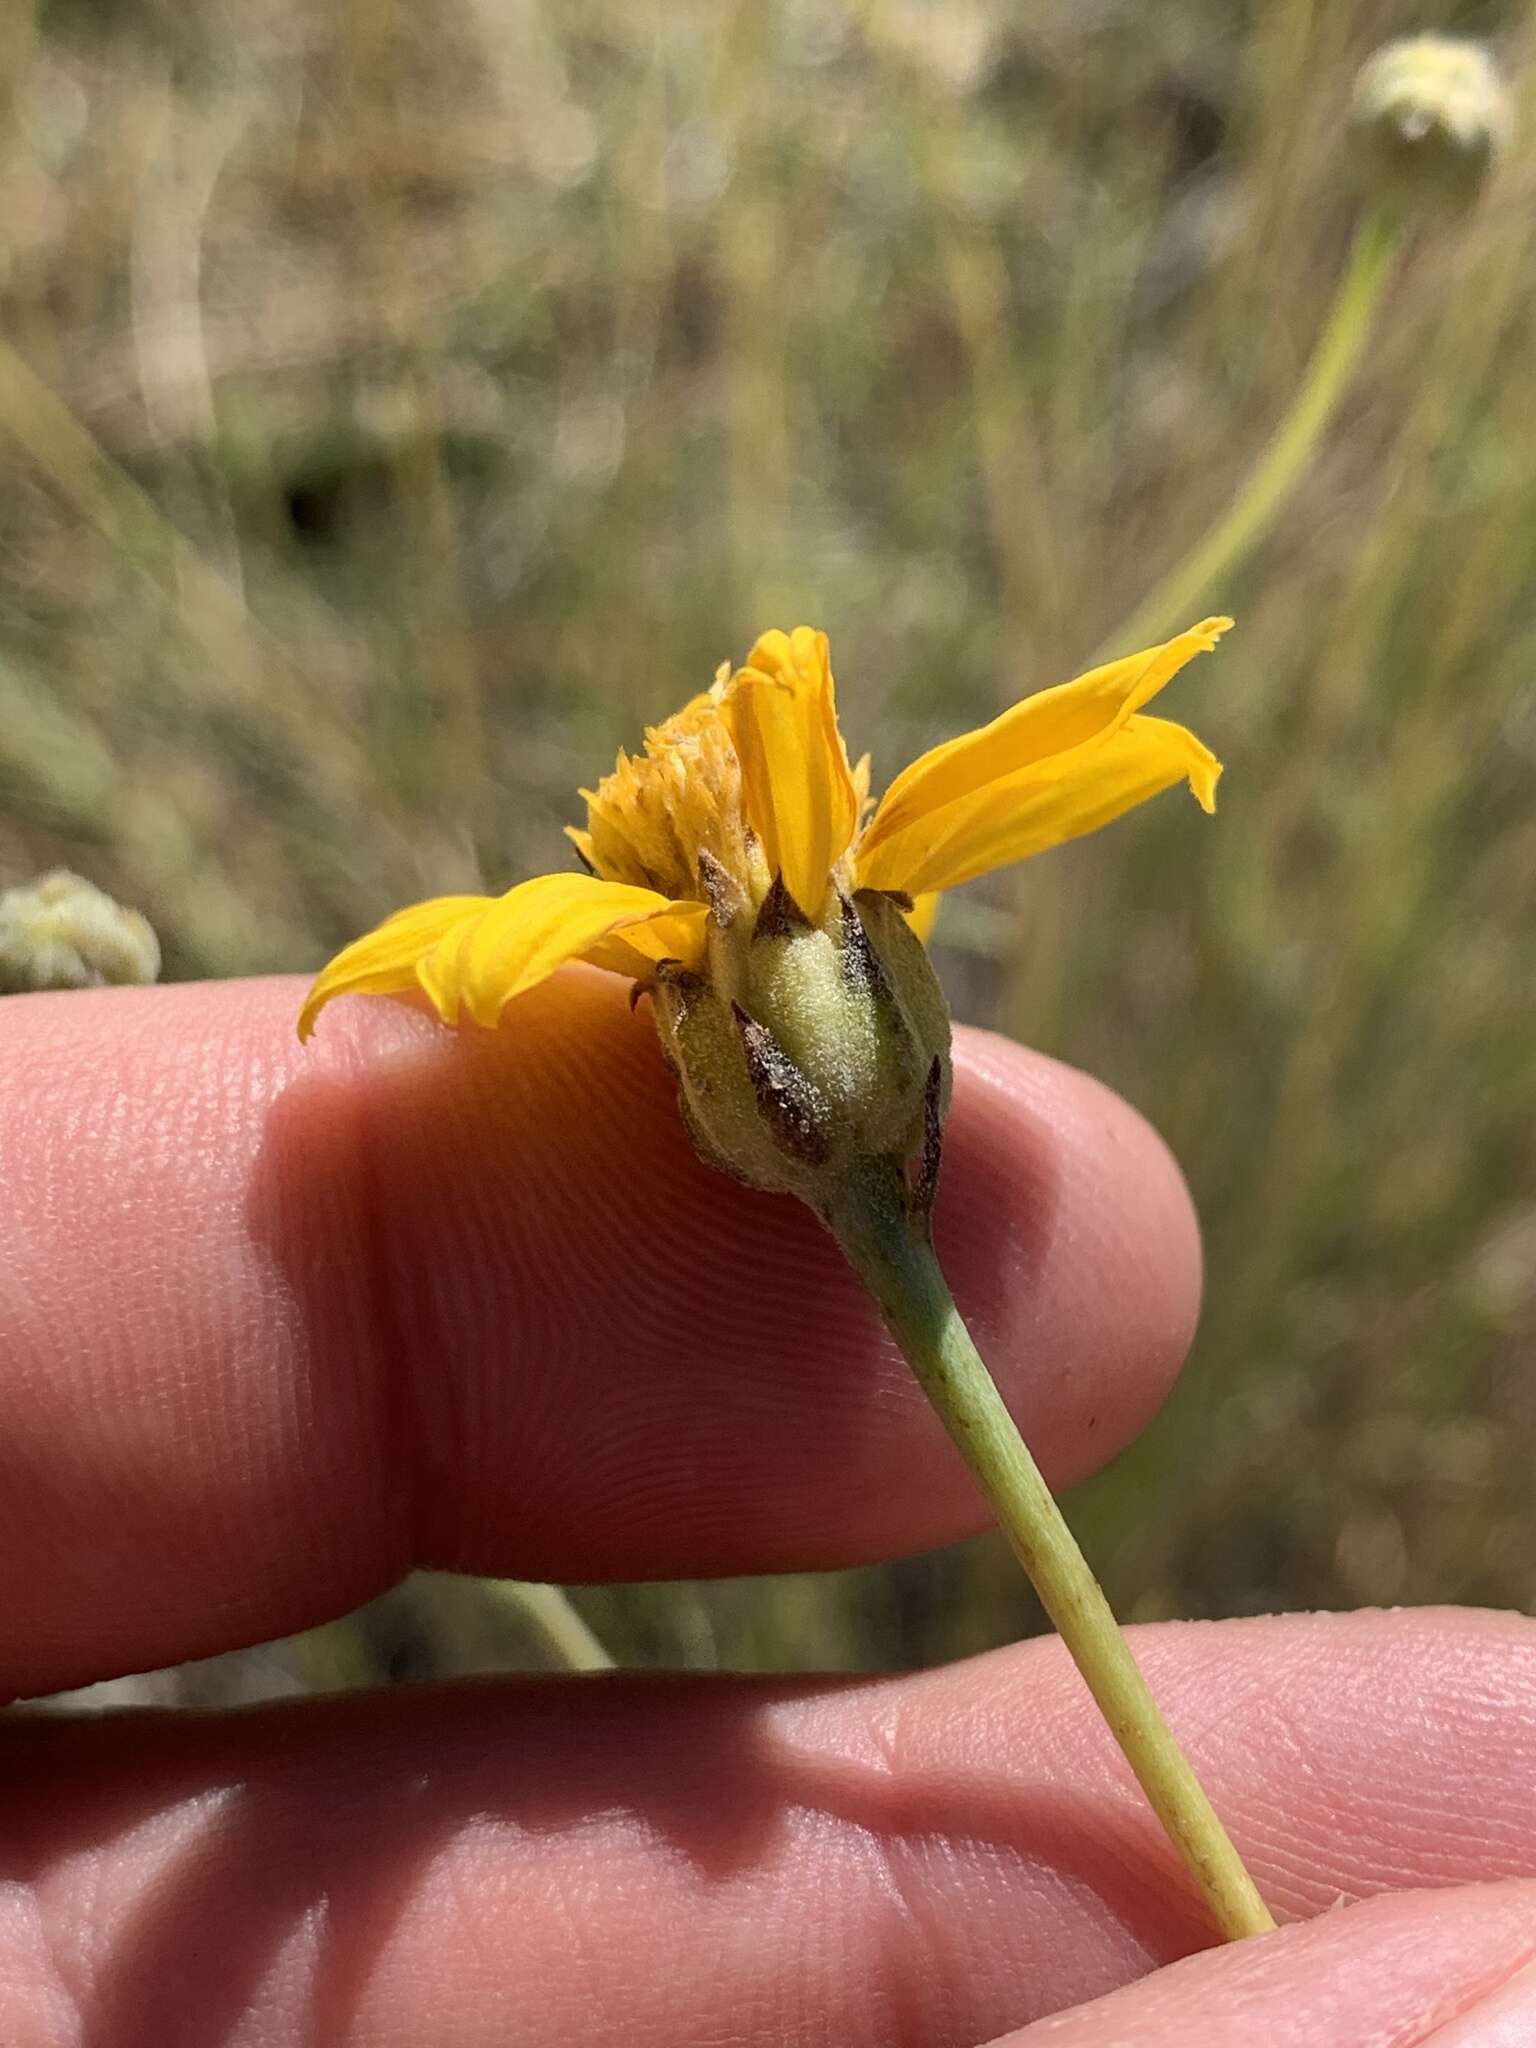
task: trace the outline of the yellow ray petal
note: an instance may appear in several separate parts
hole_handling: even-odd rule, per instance
[[[706,908],[702,904],[672,902],[651,890],[603,881],[584,874],[554,874],[524,882],[499,898],[461,897],[440,899],[405,910],[343,951],[318,977],[300,1016],[301,1035],[307,1036],[322,1005],[343,993],[398,993],[421,987],[445,1022],[457,1025],[463,1012],[486,1027],[494,1027],[506,1002],[547,977],[568,961],[595,953],[614,933],[623,935],[629,957],[645,963],[672,956],[693,962],[702,951]]]
[[[495,899],[476,895],[459,895],[432,899],[396,912],[375,929],[347,946],[317,976],[305,1000],[298,1023],[299,1038],[308,1039],[321,1008],[336,995],[354,993],[399,993],[417,987],[416,966],[425,951],[438,942],[450,929],[481,914]]]
[[[590,964],[634,980],[653,983],[657,964],[671,959],[696,970],[705,965],[707,910],[701,903],[671,904],[641,923],[623,927],[594,942],[580,956]]]
[[[940,900],[940,892],[934,890],[923,893],[914,899],[912,910],[906,914],[907,923],[925,945],[932,934],[936,922]]]
[[[1145,705],[1197,653],[1211,649],[1233,621],[1215,616],[1161,645],[1102,666],[1073,681],[1027,697],[986,726],[960,736],[926,753],[899,775],[886,792],[863,838],[867,853],[901,834],[925,813],[937,811],[990,784],[1116,730]]]
[[[598,865],[592,835],[589,831],[568,824],[563,827],[564,834],[575,847],[585,867],[592,873],[598,873]]]
[[[463,926],[450,929],[418,965],[417,977],[447,1023],[457,1023],[461,1009],[483,1027],[494,1028],[506,1003],[572,960],[585,957],[611,935],[622,934],[628,944],[647,957],[662,957],[701,943],[707,909],[701,904],[670,901],[652,890],[578,874],[539,876],[512,889]]]
[[[1212,811],[1220,763],[1190,731],[1169,721],[1137,715],[1104,738],[992,782],[937,811],[925,813],[872,848],[860,847],[858,885],[902,890],[915,895],[955,887],[982,874],[1096,829],[1184,778],[1205,810]]]
[[[837,723],[826,635],[803,626],[788,634],[775,630],[761,636],[727,688],[722,707],[741,766],[747,817],[762,843],[770,868],[783,874],[786,885],[806,916],[817,918],[826,896],[832,869],[850,845],[858,823],[859,799]]]

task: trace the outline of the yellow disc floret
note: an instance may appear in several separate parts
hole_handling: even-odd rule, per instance
[[[668,897],[711,902],[722,872],[746,899],[759,903],[772,881],[760,844],[747,821],[740,763],[723,710],[728,685],[723,671],[712,687],[663,724],[646,730],[644,755],[619,754],[615,769],[594,790],[583,790],[588,812],[586,830],[567,826],[567,833],[593,872],[604,879],[646,887]]]

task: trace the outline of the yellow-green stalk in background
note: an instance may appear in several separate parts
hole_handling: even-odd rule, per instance
[[[1390,43],[1375,52],[1357,74],[1351,101],[1350,137],[1368,204],[1354,235],[1339,285],[1298,389],[1276,430],[1226,510],[1107,640],[1097,659],[1154,639],[1198,606],[1204,594],[1219,586],[1227,590],[1305,472],[1365,353],[1379,308],[1410,244],[1415,223],[1426,214],[1453,212],[1476,203],[1497,166],[1512,129],[1509,94],[1486,51],[1474,42],[1422,35]]]

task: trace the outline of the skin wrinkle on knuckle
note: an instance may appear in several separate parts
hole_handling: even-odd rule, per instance
[[[416,1474],[422,1558],[454,1557],[477,1513],[468,1500],[496,1488],[485,1458],[511,1438],[542,1486],[584,1487],[612,1507],[640,1482],[631,1467],[630,1400],[620,1382],[603,1417],[609,1448],[587,1437],[585,1473],[572,1469],[576,1451],[561,1401],[570,1367],[633,1348],[615,1289],[592,1284],[598,1271],[581,1248],[600,1245],[620,1278],[615,1240],[632,1235],[641,1202],[664,1219],[696,1207],[672,1160],[649,1145],[643,1093],[633,1088],[633,1053],[621,1045],[617,1063],[586,1059],[551,1023],[548,1007],[559,985],[535,1004],[534,1050],[526,1062],[498,1039],[431,1043],[419,1054],[434,1094],[428,1132],[410,1115],[408,1072],[371,1106],[387,1312],[402,1376],[414,1380],[410,1432],[399,1453]],[[701,1307],[702,1286],[685,1270],[668,1282],[673,1316]],[[627,1144],[639,1140],[648,1165],[638,1176],[626,1160]],[[472,1162],[462,1175],[445,1169],[444,1159],[456,1152]],[[403,1141],[417,1170],[400,1177],[397,1163]]]
[[[299,1465],[319,1464],[309,1488],[309,1511],[333,1548],[357,1551],[359,1597],[408,1568],[413,1528],[409,1461],[403,1457],[395,1395],[400,1379],[377,1221],[376,1168],[361,1079],[367,1053],[342,1032],[317,1069],[257,1029],[244,1042],[249,1102],[259,1111],[260,1134],[244,1205],[245,1237],[263,1260],[270,1322],[294,1324],[283,1399]],[[259,1364],[273,1384],[271,1359]]]
[[[1472,2004],[1462,2013],[1413,2044],[1411,2048],[1524,2048],[1536,2038],[1536,1964],[1528,1961],[1520,1965],[1507,1980],[1478,1994]]]
[[[1042,1730],[1027,1698],[1062,1660],[1043,1639],[931,1673],[859,1682],[824,1699],[786,1705],[775,1713],[790,1774],[819,1781],[818,1759],[835,1749],[845,1782],[828,1793],[830,1809],[877,1853],[872,1898],[880,1909],[895,1899],[907,1919],[926,1925],[925,1965],[915,1976],[875,1929],[870,1938],[887,1977],[939,2033],[942,2015],[969,2012],[983,2039],[1020,2019],[1020,1986],[1035,1987],[1052,1955],[1055,1934],[1079,1940],[1088,1925],[1103,1954],[1071,1970],[1058,1996],[1075,2003],[1200,1943],[1205,1930],[1197,1902],[1169,1883],[1166,1848],[1111,1772],[1079,1799],[1073,1785],[1082,1776],[1081,1709],[1074,1673]],[[926,1916],[928,1905],[956,1895],[969,1902],[957,1923]],[[1048,1740],[1051,1724],[1077,1733],[1063,1749]],[[936,1984],[948,1984],[951,1995],[935,2005],[929,1995]],[[1026,1745],[1018,1741],[1022,1721],[1034,1730]]]
[[[480,1327],[492,1316],[496,1290],[496,1240],[493,1217],[477,1175],[465,1174],[451,1188],[452,1265],[445,1269],[430,1244],[418,1246],[401,1229],[401,1136],[396,1089],[385,1095],[367,1075],[359,1080],[361,1122],[368,1173],[378,1325],[384,1341],[379,1364],[386,1395],[392,1463],[410,1532],[411,1560],[430,1557],[446,1504],[459,1498],[456,1467],[473,1435],[473,1421],[456,1408],[466,1380],[457,1368],[455,1321]],[[446,1150],[474,1137],[471,1114],[450,1101],[440,1134]],[[430,1040],[408,1055],[408,1062],[437,1063],[443,1048]]]
[[[0,1877],[0,2037],[20,2048],[46,2048],[83,2039],[87,2012],[88,1976],[81,1967],[82,1938],[69,1938],[64,1924],[49,1910],[46,1881],[31,1874]]]
[[[88,1602],[97,1637],[153,1635],[148,1663],[174,1653],[165,1618],[177,1595],[206,1597],[237,1628],[262,1605],[260,1561],[283,1547],[278,1523],[311,1513],[326,1491],[315,1462],[301,1332],[266,1249],[243,1234],[228,1157],[244,1162],[271,1088],[264,1058],[241,1033],[197,1033],[162,1043],[136,993],[113,1009],[118,1028],[108,1055],[90,1026],[100,1002],[34,997],[17,1015],[30,1111],[11,1182],[14,1204],[27,1208],[26,1255],[43,1313],[9,1323],[4,1362],[10,1408],[2,1488],[17,1522],[7,1549],[15,1574],[14,1635],[24,1643],[11,1684],[27,1692],[106,1673],[84,1666],[75,1605]],[[254,1539],[249,1595],[224,1584],[202,1538],[211,1526]],[[47,1603],[28,1559],[48,1544]],[[269,1392],[249,1400],[258,1373]]]

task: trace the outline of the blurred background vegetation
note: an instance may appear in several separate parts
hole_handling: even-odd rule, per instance
[[[1304,381],[1363,209],[1343,130],[1355,70],[1383,38],[1426,27],[1484,37],[1527,102],[1534,26],[1526,8],[1306,0],[1036,0],[436,0],[7,0],[0,51],[0,885],[64,862],[151,917],[172,978],[307,967],[406,899],[511,881],[547,866],[577,786],[770,622],[819,621],[831,632],[849,733],[876,736],[876,784],[914,751],[1127,643],[1120,630],[1239,492]],[[1178,709],[1229,764],[1217,821],[1174,799],[951,902],[939,939],[957,1008],[1102,1074],[1159,1124],[1186,1167],[1208,1232],[1209,1296],[1195,1360],[1158,1426],[1068,1510],[1128,1618],[1448,1598],[1528,1607],[1536,1593],[1536,1042],[1531,1027],[1536,859],[1536,436],[1530,432],[1536,149],[1516,144],[1475,212],[1428,222],[1393,269],[1363,357],[1302,476],[1243,565],[1160,631],[1225,608],[1241,629],[1180,682]],[[1037,1625],[1016,1568],[986,1540],[888,1570],[716,1586],[578,1591],[575,1604],[624,1660],[768,1667],[933,1661]],[[345,1626],[163,1682],[179,1698],[540,1660],[545,1652],[506,1588],[418,1580]]]

